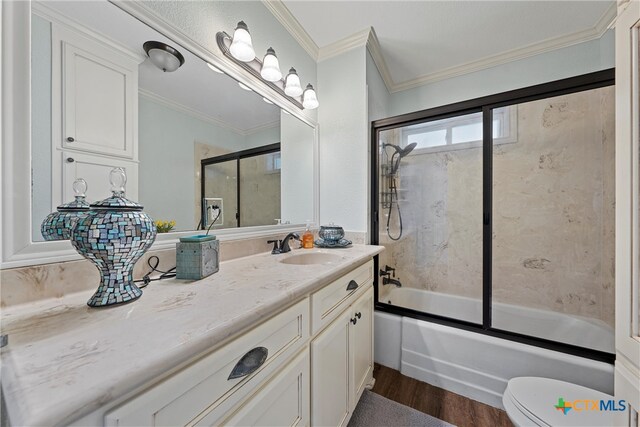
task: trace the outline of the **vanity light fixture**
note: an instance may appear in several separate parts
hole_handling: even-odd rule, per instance
[[[319,104],[316,93],[312,85],[308,84],[303,94],[303,107],[306,109],[313,109],[318,108]]]
[[[251,62],[255,57],[255,52],[252,45],[252,41],[247,26],[243,21],[239,21],[234,32],[231,44],[229,48],[231,55],[238,60],[244,62]]]
[[[143,48],[152,63],[164,72],[171,72],[175,71],[184,64],[185,60],[182,54],[174,48],[162,42],[156,41],[148,41],[143,44]]]
[[[282,72],[280,71],[279,62],[272,47],[269,47],[264,57],[262,66],[260,74],[265,80],[270,82],[274,82],[278,81],[282,79]]]
[[[300,109],[315,109],[319,105],[316,93],[312,85],[308,85],[306,91],[302,88],[299,77],[295,68],[291,68],[284,79],[279,66],[279,61],[272,46],[268,49],[262,60],[255,56],[247,26],[244,22],[240,20],[232,38],[227,32],[221,31],[216,34],[217,44],[224,56],[242,68],[252,76],[258,79],[285,98]],[[248,89],[245,85],[240,84],[241,87]]]
[[[209,68],[213,71],[220,74],[224,74],[224,72],[215,66],[210,63],[206,63]]]
[[[286,77],[284,91],[286,95],[293,97],[297,97],[302,95],[303,91],[300,81],[299,77],[295,69],[296,68],[291,67],[288,74]]]

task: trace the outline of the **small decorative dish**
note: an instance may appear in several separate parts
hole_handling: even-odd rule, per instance
[[[332,240],[316,239],[314,243],[315,246],[321,248],[346,248],[351,246],[352,242],[346,239]]]

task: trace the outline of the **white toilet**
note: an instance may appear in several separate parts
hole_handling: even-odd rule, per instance
[[[556,408],[561,398],[568,402],[573,402],[577,400],[604,401],[614,400],[613,396],[581,386],[553,379],[534,377],[520,377],[509,380],[508,384],[503,396],[503,404],[510,419],[516,427],[533,426],[614,426],[614,411],[585,410],[582,401],[576,409],[569,409],[566,414],[561,410]]]

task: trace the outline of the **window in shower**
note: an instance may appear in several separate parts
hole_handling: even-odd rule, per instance
[[[403,127],[401,131],[403,145],[407,146],[415,143],[415,154],[457,150],[482,147],[483,139],[483,117],[482,112],[419,123]],[[503,144],[515,142],[517,138],[517,108],[510,106],[494,109],[492,121],[492,129],[494,144]]]
[[[611,362],[613,358],[614,256],[614,108],[613,69],[375,122],[372,127],[372,170],[378,171],[372,186],[372,242],[387,247],[377,260],[376,308],[382,310],[466,328],[490,335]]]
[[[215,218],[214,228],[228,228],[246,226],[272,225],[281,215],[280,143],[277,143],[201,160],[201,195],[202,201],[201,228],[207,228]],[[217,217],[219,207],[221,214]]]

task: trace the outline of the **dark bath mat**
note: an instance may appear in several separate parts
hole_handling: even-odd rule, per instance
[[[409,407],[388,399],[365,389],[356,407],[347,427],[371,427],[375,426],[394,427],[404,427],[408,426],[415,427],[419,426],[424,427],[454,427],[453,425]]]

